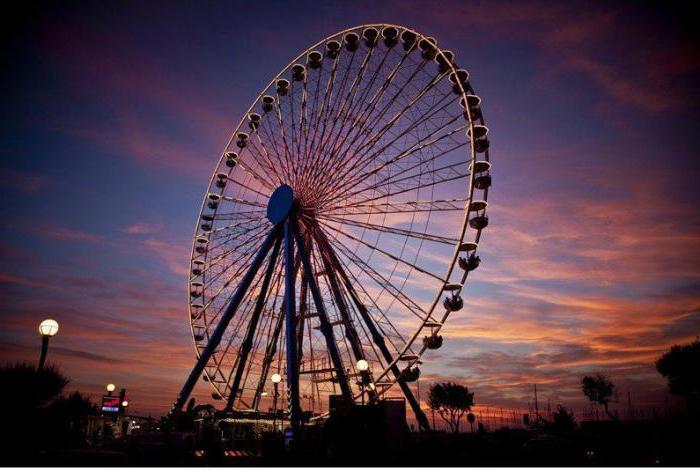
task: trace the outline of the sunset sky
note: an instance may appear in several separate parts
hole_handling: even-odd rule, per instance
[[[456,52],[483,101],[484,117],[490,129],[494,185],[489,195],[490,224],[481,243],[482,265],[465,288],[466,308],[449,319],[444,348],[426,356],[421,384],[450,379],[470,386],[478,404],[526,408],[536,382],[541,400],[581,408],[585,403],[579,384],[583,373],[608,373],[626,401],[628,391],[637,406],[664,403],[665,383],[652,364],[667,347],[700,336],[700,45],[696,25],[680,5],[671,2],[643,5],[637,2],[422,2],[407,0],[378,2],[111,2],[33,3],[4,21],[2,45],[3,124],[0,141],[0,255],[1,360],[37,360],[40,343],[35,326],[48,316],[61,322],[48,356],[71,378],[71,386],[98,398],[108,381],[128,389],[134,412],[160,414],[168,410],[195,360],[187,310],[187,279],[192,232],[212,170],[233,128],[263,86],[299,52],[336,31],[364,23],[400,23],[437,38],[441,46]],[[206,401],[211,391],[205,382],[197,387],[197,397]]]

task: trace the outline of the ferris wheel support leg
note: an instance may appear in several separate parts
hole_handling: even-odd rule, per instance
[[[392,363],[394,360],[386,345],[384,338],[374,323],[368,311],[359,297],[332,247],[323,233],[318,230],[318,239],[320,244],[324,246],[326,253],[330,256],[333,266],[342,279],[346,289],[361,315],[371,334],[374,342],[378,346],[387,363]],[[400,379],[401,372],[396,364],[392,364],[391,370],[396,378],[403,393],[412,409],[421,428],[425,430],[430,430],[429,422],[407,383]]]
[[[330,259],[330,254],[327,253],[326,247],[319,245],[319,250],[326,275],[338,309],[344,322],[349,342],[356,360],[364,359],[364,353],[362,349],[360,339],[353,325],[346,301],[342,294],[334,268]],[[361,374],[362,383],[366,385],[372,382],[369,371],[363,371]],[[376,391],[372,389],[367,389],[372,402],[377,399]]]
[[[293,431],[298,429],[301,414],[299,392],[299,369],[296,338],[296,329],[297,319],[295,301],[295,291],[296,273],[294,269],[294,246],[292,222],[288,216],[284,223],[284,241],[285,251],[284,255],[285,275],[285,290],[284,305],[285,319],[287,380],[290,424]]]
[[[267,300],[267,296],[269,287],[276,265],[277,258],[280,250],[281,239],[279,236],[276,240],[270,256],[267,269],[265,273],[262,285],[260,289],[254,310],[249,322],[244,340],[241,345],[239,356],[238,365],[236,370],[225,410],[230,411],[233,407],[234,402],[239,393],[240,382],[245,368],[247,364],[247,360],[252,347],[255,334],[261,314]]]
[[[335,340],[332,328],[328,319],[322,297],[314,276],[308,276],[307,280],[317,311],[320,323],[320,330],[324,336],[337,377],[340,388],[343,396],[349,402],[353,402],[353,397],[337,346]],[[304,248],[301,236],[295,224],[293,230],[297,242],[299,255],[301,259],[303,267],[306,273],[314,273],[308,254]]]
[[[218,346],[229,323],[243,299],[260,266],[263,262],[273,243],[279,236],[280,228],[278,224],[270,232],[260,248],[247,272],[245,274],[232,297],[230,302],[209,340],[206,347],[202,353],[182,388],[172,409],[171,413],[181,410],[183,406],[188,399],[196,383],[200,377],[206,365],[214,351]]]

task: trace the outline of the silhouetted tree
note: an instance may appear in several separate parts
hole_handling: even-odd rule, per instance
[[[552,413],[552,418],[551,427],[553,431],[563,433],[575,431],[576,425],[574,414],[565,407],[559,404],[556,411]]]
[[[40,370],[34,365],[27,363],[17,363],[0,367],[0,383],[5,387],[0,387],[0,403],[9,409],[8,412],[15,412],[24,414],[35,411],[60,395],[63,390],[68,383],[68,379],[64,376],[53,366],[47,366]]]
[[[581,381],[582,389],[585,396],[591,401],[602,405],[607,416],[612,419],[618,418],[610,412],[608,407],[610,399],[614,391],[614,385],[607,376],[599,373],[592,376],[584,376]]]
[[[65,397],[61,397],[57,399],[45,408],[44,414],[46,425],[48,428],[48,438],[57,442],[63,445],[78,446],[86,444],[85,428],[90,415],[95,415],[99,414],[99,408],[86,396],[76,391]]]
[[[470,425],[471,432],[473,433],[474,431],[474,423],[476,419],[476,416],[472,413],[471,412],[467,414],[467,420]]]
[[[437,412],[450,428],[455,433],[459,431],[459,421],[464,414],[469,411],[474,404],[474,393],[470,392],[466,386],[462,386],[451,382],[445,383],[436,383],[431,386],[429,394],[429,405],[431,409]]]
[[[657,371],[662,375],[668,379],[668,384],[670,392],[681,397],[685,398],[689,406],[693,411],[697,412],[700,404],[700,340],[697,340],[687,345],[676,345],[672,347],[659,358],[656,363]]]

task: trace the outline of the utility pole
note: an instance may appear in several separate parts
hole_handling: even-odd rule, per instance
[[[538,385],[534,384],[534,393],[535,407],[536,417],[539,421],[539,414],[538,401],[537,390],[537,386]]]

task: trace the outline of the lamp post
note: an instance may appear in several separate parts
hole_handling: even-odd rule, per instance
[[[357,361],[356,366],[357,370],[360,372],[361,378],[361,391],[362,405],[366,404],[364,396],[365,392],[365,381],[366,373],[370,367],[368,363],[365,359],[361,359]]]
[[[278,393],[278,386],[282,379],[281,374],[275,373],[271,376],[271,380],[274,386],[273,409],[274,416],[273,417],[273,428],[276,432],[276,424],[278,411],[277,408],[277,403],[279,394]]]
[[[38,367],[39,370],[43,369],[45,362],[47,354],[50,337],[56,335],[59,329],[59,323],[53,319],[45,319],[40,323],[39,328],[39,332],[42,338],[42,345],[40,357]]]
[[[116,387],[114,384],[111,383],[106,385],[106,389],[108,393],[108,396],[112,396],[112,393],[115,391]]]

